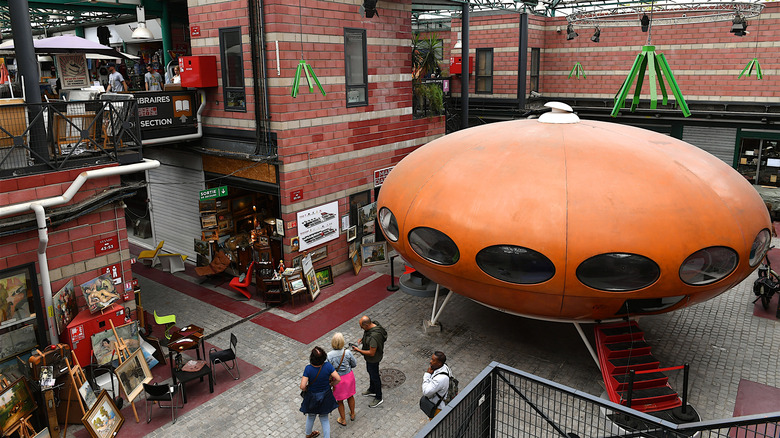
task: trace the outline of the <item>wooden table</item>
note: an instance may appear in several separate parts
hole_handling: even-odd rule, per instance
[[[168,344],[171,373],[174,386],[178,382],[182,382],[183,399],[185,404],[187,400],[184,384],[192,380],[199,379],[202,383],[204,377],[208,375],[210,393],[213,393],[213,380],[210,367],[206,364],[199,371],[191,372],[176,370],[174,357],[174,353],[181,353],[188,350],[196,350],[197,360],[205,360],[205,347],[203,341],[203,335],[204,329],[194,325],[189,325],[171,334],[171,339]],[[203,351],[203,359],[201,359],[201,351]]]

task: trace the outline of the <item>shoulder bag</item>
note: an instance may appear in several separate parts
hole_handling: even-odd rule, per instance
[[[301,391],[300,393],[301,397],[305,397],[307,393],[308,389],[308,386],[313,382],[316,381],[321,371],[324,364],[322,365],[321,365],[315,377],[311,382],[307,383],[307,388]]]

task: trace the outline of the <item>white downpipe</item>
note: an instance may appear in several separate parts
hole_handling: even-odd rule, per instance
[[[29,202],[0,207],[0,218],[32,210],[35,214],[38,229],[39,243],[37,251],[40,268],[41,282],[51,344],[56,344],[60,341],[55,326],[52,292],[46,251],[48,243],[48,229],[46,223],[45,207],[57,206],[69,202],[87,180],[91,179],[137,172],[159,167],[160,161],[144,159],[142,162],[123,166],[110,167],[82,172],[67,189],[63,195]]]
[[[176,136],[142,140],[142,145],[153,145],[161,143],[169,143],[172,141],[181,141],[202,138],[202,113],[206,105],[206,97],[204,91],[199,89],[198,94],[200,97],[201,103],[196,114],[197,122],[197,132],[194,134],[188,134]]]

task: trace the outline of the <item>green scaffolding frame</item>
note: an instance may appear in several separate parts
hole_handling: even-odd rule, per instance
[[[569,80],[573,75],[578,79],[579,79],[581,75],[585,80],[587,77],[582,66],[580,62],[576,62],[574,66],[570,72],[568,76]]]
[[[749,77],[755,68],[756,73],[756,77],[759,81],[763,78],[763,74],[758,58],[753,58],[745,67],[741,72],[737,78],[742,78],[746,73]]]

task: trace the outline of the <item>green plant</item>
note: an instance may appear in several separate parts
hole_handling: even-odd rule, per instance
[[[419,81],[428,74],[436,71],[442,58],[443,48],[443,41],[439,38],[437,33],[431,33],[427,37],[423,37],[419,34],[415,34],[412,41],[413,63],[413,81]]]

